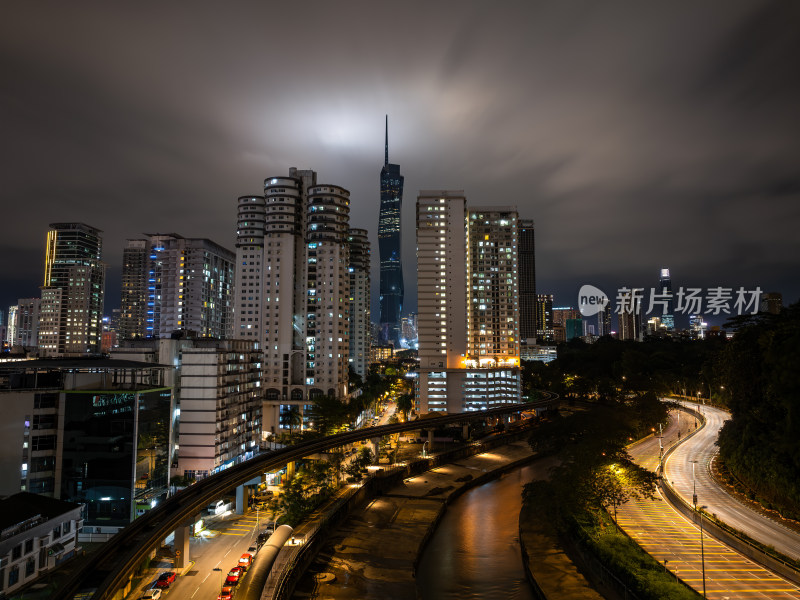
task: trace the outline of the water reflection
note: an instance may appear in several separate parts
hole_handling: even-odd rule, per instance
[[[518,538],[518,525],[522,486],[533,478],[532,466],[514,470],[501,478],[468,491],[450,506],[422,556],[417,574],[417,585],[423,600],[476,599],[530,600],[535,597],[525,577]]]

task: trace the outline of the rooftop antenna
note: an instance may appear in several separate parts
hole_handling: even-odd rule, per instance
[[[388,142],[388,114],[386,115],[385,136],[385,164],[389,165]]]

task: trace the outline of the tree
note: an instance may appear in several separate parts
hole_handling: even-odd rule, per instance
[[[314,398],[312,406],[308,415],[309,420],[313,427],[321,434],[326,435],[332,433],[343,424],[347,421],[348,413],[347,407],[342,400],[332,396],[322,396]]]
[[[286,411],[282,411],[280,415],[281,425],[289,428],[290,441],[293,439],[293,428],[302,424],[302,416],[297,405],[290,405]]]
[[[401,395],[397,398],[396,405],[397,409],[403,413],[405,421],[408,421],[408,413],[412,410],[413,406],[413,400],[414,396],[410,393],[406,393]]]

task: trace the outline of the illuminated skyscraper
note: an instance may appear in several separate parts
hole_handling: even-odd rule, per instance
[[[417,393],[417,407],[420,412],[477,410],[498,404],[520,401],[519,362],[519,311],[517,213],[514,207],[487,207],[467,209],[463,191],[421,191],[417,201],[417,246],[419,315],[418,324],[420,366]]]
[[[143,239],[129,239],[123,252],[121,303],[121,313],[119,327],[119,338],[124,339],[131,339],[146,336],[148,272],[148,241]]]
[[[354,371],[364,379],[367,375],[367,366],[369,361],[370,339],[370,249],[367,229],[349,229],[348,239],[349,249],[350,305],[350,331],[349,362]]]
[[[535,241],[534,220],[521,220],[519,222],[519,294],[520,316],[520,335],[522,344],[534,344],[537,336],[537,303],[535,257]]]
[[[76,356],[100,352],[101,341],[105,267],[102,261],[102,240],[100,230],[82,223],[51,223],[47,238],[45,272],[40,309],[38,339],[41,356]]]
[[[389,163],[388,144],[388,115],[386,121],[385,146],[385,163],[381,171],[380,182],[380,207],[378,231],[380,267],[380,341],[392,343],[399,348],[402,310],[404,295],[403,273],[401,259],[401,212],[404,177],[400,173],[399,165]]]
[[[223,339],[231,337],[233,312],[232,301],[235,256],[233,252],[208,239],[198,238],[188,238],[173,233],[169,234],[150,234],[148,242],[147,281],[147,308],[145,332],[147,337],[170,337],[174,331],[189,331],[198,337]]]
[[[662,326],[668,331],[674,330],[675,323],[674,319],[672,295],[672,290],[670,272],[668,268],[661,268],[660,273],[659,288],[662,295],[668,294],[670,297],[668,302],[666,311],[661,315],[655,315],[660,317]]]
[[[263,354],[264,431],[277,433],[281,427],[289,429],[289,416],[296,411],[302,412],[316,397],[327,395],[342,398],[347,394],[349,354],[351,280],[349,272],[349,191],[338,186],[318,183],[316,171],[291,168],[288,176],[271,177],[264,180],[264,196],[243,196],[238,199],[238,215],[234,338],[259,341]]]

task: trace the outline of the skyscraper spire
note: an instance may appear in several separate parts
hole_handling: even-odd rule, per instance
[[[386,115],[385,136],[385,164],[387,165],[389,164],[388,145],[388,114]]]

